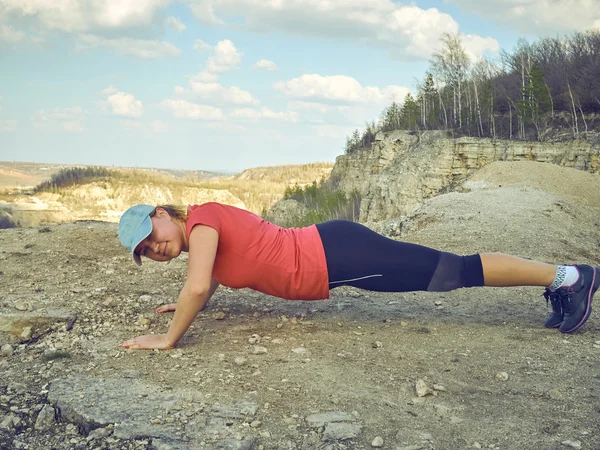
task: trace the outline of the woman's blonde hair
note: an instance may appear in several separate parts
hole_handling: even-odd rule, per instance
[[[158,205],[157,208],[163,209],[172,217],[180,221],[184,222],[188,219],[186,210],[181,207],[173,205]],[[156,208],[151,214],[150,212],[150,217],[154,217],[156,213]]]

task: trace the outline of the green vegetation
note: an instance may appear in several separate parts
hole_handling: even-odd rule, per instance
[[[113,171],[102,167],[92,167],[84,167],[64,168],[51,176],[50,180],[41,183],[34,188],[35,193],[46,191],[57,193],[62,188],[79,184],[83,184],[102,179],[106,179],[113,175]]]
[[[548,37],[533,43],[520,39],[513,53],[502,51],[498,60],[481,59],[475,62],[469,58],[458,34],[443,34],[441,48],[431,57],[430,66],[423,80],[418,82],[416,95],[408,93],[400,105],[397,98],[381,114],[377,123],[368,123],[363,131],[356,130],[346,139],[345,153],[349,154],[359,149],[369,147],[379,131],[405,130],[415,132],[427,130],[446,130],[456,136],[470,136],[500,139],[541,140],[553,138],[552,133],[574,138],[585,137],[591,131],[600,129],[600,30],[573,33],[565,38]]]
[[[298,185],[286,188],[284,195],[284,199],[292,199],[297,201],[307,208],[307,212],[303,215],[297,217],[291,218],[292,226],[298,227],[302,227],[334,219],[343,219],[357,221],[359,216],[360,196],[356,193],[348,196],[342,191],[328,189],[325,180],[321,180],[318,184],[315,180],[312,184],[302,187]]]

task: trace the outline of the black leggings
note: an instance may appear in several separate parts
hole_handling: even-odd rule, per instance
[[[462,287],[483,286],[484,282],[480,255],[460,256],[414,244],[396,241],[385,237],[360,224],[344,220],[333,220],[316,225],[324,246],[329,277],[329,288],[347,285],[367,290],[387,292],[428,291],[448,291]]]

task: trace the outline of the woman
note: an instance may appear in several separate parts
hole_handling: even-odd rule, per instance
[[[390,240],[357,223],[341,220],[334,220],[304,228],[285,229],[265,221],[251,212],[218,203],[207,203],[188,207],[187,213],[170,205],[163,206],[135,205],[124,212],[119,225],[119,239],[131,252],[134,261],[141,266],[141,255],[156,261],[169,261],[184,252],[189,252],[187,278],[177,303],[157,308],[157,312],[176,311],[167,334],[139,336],[122,343],[121,347],[137,349],[171,349],[176,345],[220,284],[235,288],[247,287],[282,298],[298,300],[329,299],[329,290],[342,285],[383,292],[430,291],[448,291],[463,287],[484,286],[504,287],[513,286],[547,286],[544,295],[553,307],[545,322],[546,327],[557,328],[564,333],[572,333],[583,325],[590,315],[592,298],[600,284],[599,269],[588,265],[558,266],[496,253],[459,256],[418,245]]]

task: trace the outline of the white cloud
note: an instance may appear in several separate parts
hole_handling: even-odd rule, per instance
[[[161,102],[160,105],[173,113],[174,117],[207,120],[223,120],[224,118],[221,109],[207,105],[202,105],[179,99],[180,100],[166,99]]]
[[[24,32],[19,31],[15,29],[9,25],[7,25],[0,23],[0,42],[2,41],[12,43],[19,42],[25,40],[26,36]]]
[[[579,31],[592,28],[600,28],[600,6],[596,0],[489,0],[485,1],[473,0],[450,0],[470,13],[475,13],[524,33],[546,36],[554,36],[558,33]]]
[[[186,28],[186,26],[177,18],[171,16],[167,18],[166,23],[168,27],[174,31],[179,32],[183,32]]]
[[[78,38],[88,45],[78,44],[77,49],[83,49],[101,47],[112,48],[119,54],[123,56],[132,56],[142,58],[153,58],[178,56],[182,52],[172,44],[166,41],[146,40],[127,38],[109,39],[93,35],[83,34]]]
[[[230,117],[237,119],[252,120],[269,119],[286,122],[297,122],[298,118],[298,114],[295,112],[275,112],[268,108],[264,107],[260,109],[246,108],[236,109],[230,113]]]
[[[0,132],[12,132],[16,131],[17,125],[19,123],[15,120],[0,120]]]
[[[331,109],[331,105],[327,105],[322,103],[314,102],[298,101],[288,101],[288,108],[294,110],[317,111],[315,112],[325,113]]]
[[[225,72],[237,68],[241,61],[242,53],[238,51],[232,41],[228,40],[218,41],[216,46],[212,49],[213,53],[209,57],[206,62],[206,68],[209,73],[216,73]]]
[[[414,5],[405,5],[389,0],[275,0],[271,1],[257,0],[186,0],[198,20],[214,24],[225,22],[220,17],[232,17],[238,27],[238,18],[242,17],[244,26],[250,30],[263,33],[277,31],[315,37],[340,38],[378,47],[387,47],[394,56],[428,60],[431,54],[440,44],[440,38],[443,32],[455,33],[459,31],[459,25],[450,15],[442,12],[435,8],[422,9]],[[492,48],[485,48],[485,51],[494,51],[498,44],[494,44]],[[477,49],[467,49],[474,53]]]
[[[213,82],[218,80],[219,76],[217,74],[211,73],[205,70],[198,73],[191,77],[190,82],[205,83]]]
[[[60,30],[68,32],[87,32],[97,30],[115,30],[150,25],[158,11],[162,10],[170,4],[172,0],[137,0],[133,1],[113,0],[26,0],[1,0],[0,5],[0,11],[14,19],[27,18],[35,18],[43,28]]]
[[[253,68],[260,70],[269,71],[276,71],[279,69],[277,65],[277,64],[272,61],[264,59],[259,60],[256,64],[254,64]]]
[[[101,108],[113,115],[137,118],[143,116],[143,105],[141,101],[135,99],[135,97],[131,94],[117,91],[114,87],[110,86],[102,91],[102,93],[109,95],[105,102],[100,102]]]
[[[210,100],[214,102],[220,103],[220,102],[239,105],[244,104],[258,105],[259,101],[252,96],[248,91],[245,91],[235,86],[229,87],[225,87],[217,83],[204,83],[193,81],[190,81],[190,89],[193,94],[204,100]]]
[[[48,111],[42,109],[32,117],[33,126],[37,128],[55,130],[60,130],[70,132],[83,132],[85,129],[83,122],[82,122],[86,114],[84,110],[80,107],[71,107],[67,108],[55,108],[54,110]]]
[[[275,83],[274,87],[291,98],[302,99],[325,100],[338,103],[355,104],[366,104],[370,103],[381,104],[389,103],[392,99],[401,100],[410,90],[404,87],[392,85],[382,88],[367,86],[363,87],[357,80],[351,77],[342,75],[328,76],[323,76],[316,74],[306,74],[288,81]]]
[[[109,95],[117,93],[118,91],[116,88],[111,85],[111,86],[108,87],[101,91],[102,94]]]
[[[203,41],[199,39],[196,39],[194,42],[193,49],[201,51],[210,51],[212,48],[212,46]]]

